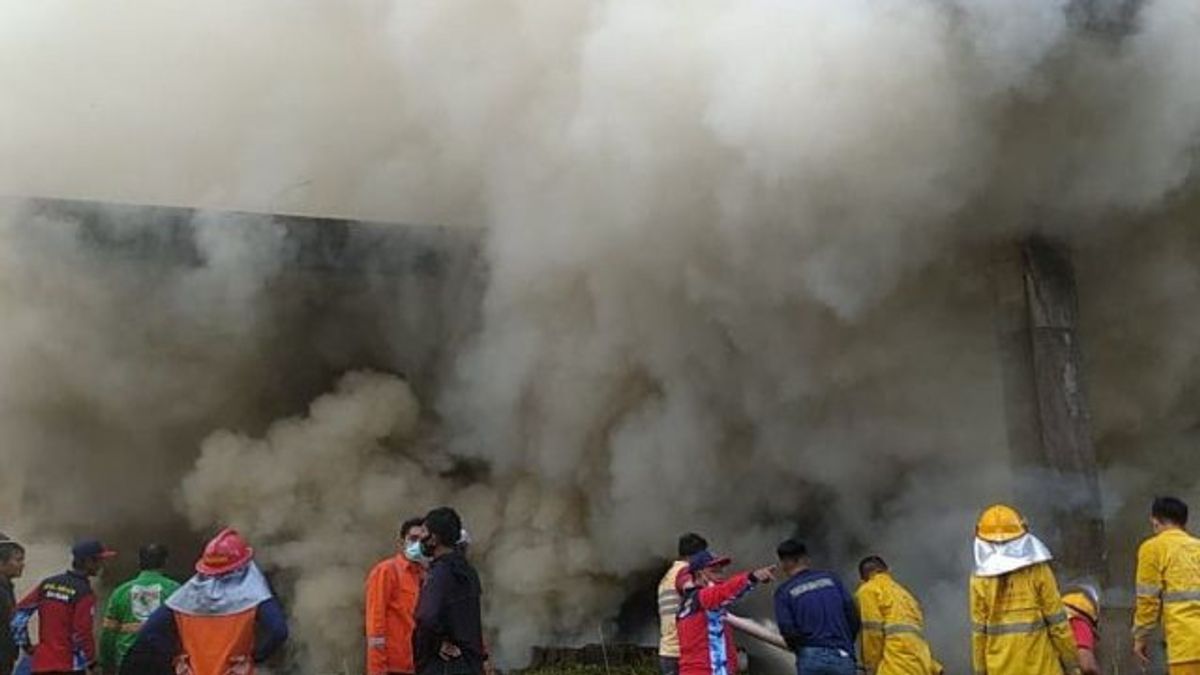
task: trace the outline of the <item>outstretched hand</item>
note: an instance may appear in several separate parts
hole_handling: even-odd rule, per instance
[[[775,578],[778,566],[774,565],[769,566],[757,569],[750,573],[751,578],[756,582],[765,584],[772,582]]]

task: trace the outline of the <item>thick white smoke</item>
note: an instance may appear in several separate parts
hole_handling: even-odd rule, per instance
[[[958,670],[964,664],[966,544],[975,510],[1011,489],[988,269],[999,250],[1032,230],[1068,238],[1079,260],[1086,359],[1114,526],[1128,538],[1149,491],[1195,488],[1161,478],[1191,443],[1197,356],[1195,334],[1194,160],[1200,125],[1200,8],[1186,0],[1068,2],[972,0],[635,0],[581,1],[411,0],[404,2],[218,2],[184,8],[145,2],[86,8],[50,1],[0,9],[0,61],[9,95],[0,111],[0,191],[327,213],[486,228],[489,278],[481,329],[426,415],[440,430],[397,443],[389,432],[412,427],[412,400],[399,382],[352,375],[306,419],[265,427],[269,413],[297,413],[319,377],[291,387],[271,375],[307,355],[304,325],[274,316],[272,227],[217,229],[196,282],[175,278],[145,298],[139,275],[99,268],[76,238],[6,230],[0,294],[13,323],[0,338],[0,435],[27,474],[96,446],[67,479],[82,483],[92,462],[162,475],[127,497],[21,503],[32,523],[68,531],[96,517],[157,522],[139,512],[167,498],[206,432],[228,426],[206,440],[181,502],[196,527],[231,519],[252,531],[291,586],[309,670],[356,658],[360,647],[348,623],[365,568],[386,550],[396,519],[440,502],[460,503],[477,537],[495,646],[505,663],[519,663],[532,642],[588,639],[624,598],[629,576],[656,566],[680,530],[696,528],[749,563],[767,560],[776,540],[796,530],[843,573],[859,554],[880,552],[927,602],[935,648]],[[272,388],[289,392],[273,409],[261,401]],[[251,484],[277,497],[254,501]]]
[[[221,522],[235,522],[261,551],[265,566],[286,570],[294,586],[290,598],[298,643],[308,647],[315,672],[332,672],[353,655],[345,651],[360,640],[363,563],[376,555],[382,534],[397,529],[396,514],[439,498],[441,483],[416,461],[424,458],[388,455],[387,446],[403,448],[411,444],[417,431],[419,410],[412,392],[398,379],[367,373],[351,373],[342,379],[336,392],[315,400],[306,419],[279,421],[259,440],[224,431],[205,440],[194,472],[182,484],[182,503],[193,524],[201,530]]]

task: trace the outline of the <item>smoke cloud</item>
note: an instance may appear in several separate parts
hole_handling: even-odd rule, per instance
[[[1,8],[0,192],[347,216],[482,229],[488,280],[470,342],[433,346],[476,311],[471,294],[398,293],[415,282],[371,275],[354,289],[289,268],[297,241],[274,219],[201,215],[188,226],[189,265],[114,258],[98,250],[79,222],[16,206],[3,212],[0,257],[0,438],[8,467],[0,485],[23,530],[63,537],[85,528],[189,534],[229,521],[249,532],[286,595],[301,645],[291,657],[296,672],[326,673],[361,659],[356,620],[362,580],[404,516],[447,502],[464,511],[486,587],[486,622],[500,662],[519,665],[531,643],[589,641],[645,575],[662,564],[680,530],[695,529],[748,565],[767,562],[778,538],[803,535],[822,562],[848,575],[858,555],[880,553],[925,602],[936,652],[956,671],[967,663],[966,583],[971,523],[980,506],[1013,494],[1010,466],[990,273],[999,252],[1030,232],[1069,241],[1078,267],[1086,375],[1104,473],[1115,586],[1125,584],[1146,498],[1155,491],[1189,493],[1199,376],[1195,158],[1200,131],[1200,8],[1190,1],[899,0],[498,2],[494,0],[212,3],[184,8],[146,2],[85,8],[54,0]],[[154,227],[120,211],[109,218],[144,238]],[[73,490],[67,497],[40,488],[48,473]],[[383,375],[430,362],[419,379]]]

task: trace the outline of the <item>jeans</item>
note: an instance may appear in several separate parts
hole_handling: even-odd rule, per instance
[[[660,671],[662,675],[679,675],[679,657],[671,657],[659,656]]]
[[[803,647],[797,653],[797,667],[799,675],[857,675],[856,661],[851,653],[838,649],[819,647]]]

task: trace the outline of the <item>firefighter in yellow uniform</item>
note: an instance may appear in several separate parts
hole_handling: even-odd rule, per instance
[[[917,600],[890,575],[886,562],[878,556],[870,556],[860,561],[859,568],[862,584],[855,593],[862,621],[861,645],[862,661],[869,675],[940,675],[943,671],[941,665],[933,658],[929,644],[925,641],[923,614]]]
[[[1133,631],[1134,651],[1143,664],[1149,664],[1148,639],[1162,621],[1166,643],[1166,658],[1170,675],[1200,675],[1200,541],[1185,532],[1189,507],[1180,500],[1170,497],[1161,497],[1153,502],[1151,521],[1155,534],[1140,546],[1137,557],[1136,596]]]
[[[976,675],[1057,675],[1079,673],[1076,647],[1054,575],[1049,565],[1052,555],[1044,544],[1028,531],[1025,521],[1015,509],[1004,505],[994,505],[984,511],[977,525],[974,547],[975,569],[970,581],[970,611],[972,622],[972,661]]]

